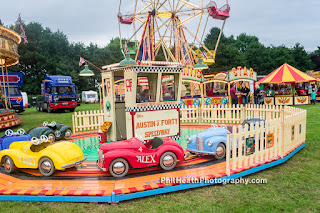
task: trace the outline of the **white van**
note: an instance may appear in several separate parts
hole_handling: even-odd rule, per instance
[[[91,91],[82,91],[82,102],[87,103],[94,103],[96,102],[97,104],[98,100],[98,93],[94,91],[90,90]]]
[[[21,93],[23,100],[23,106],[26,107],[26,106],[29,107],[28,101],[28,97],[26,92],[21,92]]]

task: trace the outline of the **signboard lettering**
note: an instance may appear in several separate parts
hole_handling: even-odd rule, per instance
[[[245,67],[243,68],[240,66],[236,68],[232,68],[232,70],[228,72],[229,79],[230,81],[238,79],[242,79],[242,78],[256,81],[257,79],[257,73],[251,68],[249,68],[249,69]]]

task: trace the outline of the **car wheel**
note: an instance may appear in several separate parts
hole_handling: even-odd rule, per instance
[[[67,129],[64,136],[65,139],[70,139],[72,135],[72,133],[71,129]]]
[[[14,170],[14,163],[11,157],[7,156],[5,156],[3,163],[4,164],[4,168],[7,173],[12,173]]]
[[[109,166],[109,170],[110,174],[114,177],[123,177],[128,173],[129,167],[128,163],[125,159],[121,158],[117,158],[112,161]]]
[[[225,157],[226,151],[225,145],[223,143],[219,143],[216,149],[216,151],[215,158],[218,159],[223,159]]]
[[[50,158],[45,157],[43,158],[39,161],[39,165],[38,168],[40,172],[43,176],[51,176],[55,171],[54,163],[53,162]]]
[[[176,155],[172,152],[166,152],[162,154],[160,158],[160,165],[162,169],[167,170],[171,170],[175,167],[177,162],[177,159]]]
[[[43,112],[43,106],[44,105],[40,104],[39,109],[40,112]]]
[[[49,141],[54,142],[55,142],[56,137],[55,137],[54,133],[49,133],[47,136]]]
[[[37,105],[37,111],[40,111],[40,108],[38,104]]]
[[[75,111],[74,107],[73,109],[70,109],[70,112],[74,112]]]
[[[47,112],[49,113],[53,112],[52,111],[50,107],[50,104],[47,104]]]

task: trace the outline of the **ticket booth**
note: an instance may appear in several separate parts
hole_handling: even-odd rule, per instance
[[[121,67],[114,65],[104,66],[102,74],[102,90],[103,108],[105,113],[104,120],[113,123],[107,133],[108,141],[113,141],[132,138],[138,135],[145,140],[149,140],[155,137],[170,137],[177,140],[180,136],[180,112],[179,103],[180,105],[181,84],[183,68],[180,64],[173,66],[165,62],[161,62],[162,66],[153,64],[152,66],[146,65],[139,65],[127,67]]]

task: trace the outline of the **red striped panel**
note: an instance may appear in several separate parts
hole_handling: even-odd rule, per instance
[[[60,193],[64,190],[57,190],[52,193],[54,195],[60,195]]]
[[[39,192],[38,195],[45,195],[45,193],[49,190],[43,190]]]
[[[128,188],[131,194],[132,193],[137,192],[138,191],[136,187],[131,187],[129,188]]]
[[[24,195],[31,195],[31,193],[35,190],[29,190],[25,192]]]
[[[148,190],[152,189],[151,185],[144,185],[142,186],[146,189],[144,190]]]
[[[77,190],[71,190],[65,195],[69,196],[73,196]]]
[[[16,189],[17,190],[13,190],[11,193],[10,191],[10,195],[17,195],[18,192],[22,190],[20,189]]]
[[[115,195],[123,194],[121,189],[116,190],[112,191],[116,194]]]
[[[0,195],[3,195],[4,192],[8,190],[9,189],[3,189],[1,190],[0,191]]]
[[[81,196],[88,196],[90,192],[90,190],[84,190],[81,194]]]

